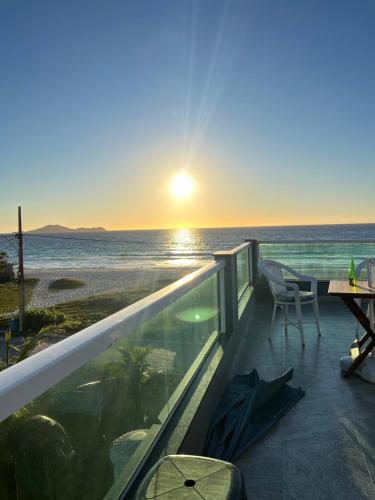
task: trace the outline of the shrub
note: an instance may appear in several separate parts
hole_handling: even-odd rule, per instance
[[[44,333],[47,334],[52,333],[57,334],[61,334],[74,333],[81,330],[87,326],[91,326],[89,324],[85,325],[83,321],[71,319],[72,318],[67,318],[65,321],[58,324],[52,324],[44,328]]]
[[[65,278],[61,278],[53,281],[49,283],[48,288],[54,290],[75,289],[81,288],[87,285],[84,281],[72,279]]]
[[[30,309],[25,312],[24,321],[24,328],[30,331],[37,332],[41,330],[41,329],[50,325],[63,323],[66,319],[64,314],[53,309],[41,308],[33,308],[35,309]]]
[[[6,252],[2,251],[1,253],[0,251],[0,283],[6,283],[14,279],[14,275],[13,266],[8,260],[8,256]]]

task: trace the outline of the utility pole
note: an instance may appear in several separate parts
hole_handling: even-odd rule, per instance
[[[19,205],[18,210],[18,232],[17,236],[18,242],[18,276],[19,298],[19,332],[22,333],[23,331],[23,324],[25,304],[24,287],[24,277],[23,254],[23,244],[22,221],[21,208]]]

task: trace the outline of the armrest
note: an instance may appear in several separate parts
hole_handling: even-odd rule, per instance
[[[269,275],[266,275],[267,279],[281,286],[285,287],[293,292],[294,297],[296,305],[296,307],[300,307],[300,292],[299,288],[297,284],[284,281],[278,279],[273,277],[268,274]]]
[[[303,281],[307,281],[310,282],[311,291],[315,293],[316,295],[317,291],[317,278],[305,275],[304,275],[290,268],[289,267],[288,272]]]
[[[260,271],[267,279],[281,286],[283,286],[296,292],[294,293],[299,292],[299,288],[297,284],[292,283],[279,279],[271,273],[263,263],[269,263],[277,266],[283,269],[300,280],[306,281],[310,282],[310,288],[313,293],[317,294],[317,279],[313,277],[301,274],[288,266],[284,264],[275,261],[269,260],[264,260],[266,261],[261,261],[259,265]]]
[[[267,279],[279,285],[290,289],[294,291],[299,291],[299,288],[297,284],[284,281],[278,279],[268,274],[267,276],[266,274]]]

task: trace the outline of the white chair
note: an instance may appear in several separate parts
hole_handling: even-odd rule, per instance
[[[371,327],[374,327],[375,323],[374,301],[375,300],[368,300],[367,312],[366,314],[369,319]],[[360,280],[360,277],[362,270],[367,268],[367,262],[368,261],[364,260],[357,265],[356,270],[356,281]],[[355,319],[355,335],[358,336],[359,327],[359,323]],[[358,305],[361,306],[361,299],[355,299]]]
[[[259,271],[264,275],[267,280],[274,299],[274,305],[271,323],[271,330],[275,320],[277,308],[280,306],[284,310],[285,333],[287,333],[287,327],[289,323],[299,329],[301,336],[302,348],[305,348],[303,325],[303,320],[301,308],[302,305],[311,304],[313,309],[318,335],[321,336],[319,321],[319,312],[317,296],[317,280],[312,277],[300,274],[288,266],[278,262],[270,260],[261,260],[259,264]],[[310,291],[301,291],[296,283],[292,283],[285,280],[282,272],[283,270],[301,280],[310,282]],[[297,324],[295,324],[288,319],[288,307],[291,305],[296,306]]]

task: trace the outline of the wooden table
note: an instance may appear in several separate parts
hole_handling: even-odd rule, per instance
[[[344,302],[358,321],[362,325],[366,332],[361,338],[354,341],[351,348],[352,364],[349,369],[345,372],[344,377],[349,377],[364,360],[375,346],[375,332],[372,327],[368,318],[361,308],[354,299],[375,299],[375,289],[368,287],[367,281],[357,281],[356,287],[349,285],[348,281],[338,280],[332,280],[329,285],[328,295],[339,296]]]

